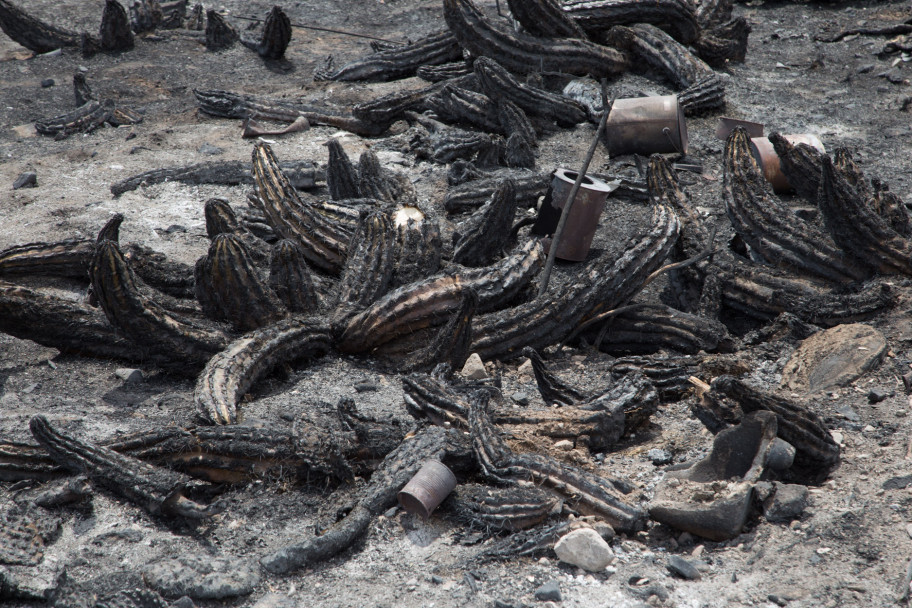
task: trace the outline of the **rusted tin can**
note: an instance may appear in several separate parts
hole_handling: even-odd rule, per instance
[[[617,188],[617,184],[605,182],[589,175],[585,175],[571,208],[555,256],[566,261],[583,261],[587,256],[608,196],[611,192]],[[532,233],[540,236],[553,235],[559,221],[561,213],[579,173],[565,168],[558,168],[552,175],[552,180],[547,193],[542,203],[537,220],[532,229]],[[546,244],[546,251],[550,246],[550,240]]]
[[[646,155],[657,153],[687,153],[688,139],[685,117],[675,95],[635,98],[615,99],[606,124],[606,137],[609,154],[613,156],[636,153]]]
[[[420,469],[398,494],[399,503],[408,513],[420,515],[423,519],[427,520],[436,507],[450,494],[457,484],[456,478],[450,469],[440,461],[432,459],[425,462]]]
[[[757,137],[750,140],[751,151],[756,161],[760,167],[766,180],[772,185],[774,192],[783,193],[791,191],[792,187],[780,169],[780,161],[772,143],[765,137]],[[825,154],[824,146],[817,136],[812,134],[793,134],[782,136],[793,145],[806,144]]]

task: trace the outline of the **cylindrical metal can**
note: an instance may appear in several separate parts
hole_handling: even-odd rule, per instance
[[[423,519],[427,520],[436,507],[450,494],[457,484],[456,477],[448,467],[438,460],[431,459],[425,462],[421,468],[398,494],[399,503],[409,513],[420,515]]]
[[[685,117],[675,95],[615,99],[606,124],[606,137],[609,154],[613,156],[635,153],[646,155],[657,153],[687,153],[688,139]]]

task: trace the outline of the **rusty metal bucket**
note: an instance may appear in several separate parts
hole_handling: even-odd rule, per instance
[[[609,154],[613,156],[636,153],[644,155],[655,153],[687,153],[688,137],[686,123],[683,112],[675,95],[635,98],[615,99],[606,126],[606,135]]]
[[[425,462],[420,469],[398,494],[399,503],[408,513],[420,515],[426,521],[436,507],[450,494],[457,484],[456,478],[450,469],[440,461],[431,459]]]
[[[783,193],[791,191],[792,187],[780,169],[780,162],[773,145],[767,137],[758,137],[750,139],[750,145],[753,156],[760,167],[766,180],[772,185],[774,192]],[[825,154],[824,146],[817,136],[812,134],[793,134],[782,136],[793,145],[804,143]]]
[[[557,258],[568,261],[582,261],[586,258],[608,195],[617,188],[617,184],[605,182],[589,175],[585,175],[576,196],[555,254]],[[540,236],[552,235],[556,228],[565,203],[579,174],[568,169],[560,168],[553,173],[551,183],[539,210],[539,214],[531,232]],[[545,246],[546,252],[550,246],[549,240]]]

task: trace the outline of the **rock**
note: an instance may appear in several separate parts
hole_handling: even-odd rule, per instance
[[[783,522],[799,517],[807,506],[809,491],[806,486],[795,484],[785,484],[778,482],[773,482],[774,493],[763,501],[763,512],[767,520],[773,522]]]
[[[535,598],[540,601],[561,601],[562,597],[559,584],[556,580],[551,580],[538,588],[534,593]]]
[[[32,188],[37,187],[37,173],[33,171],[26,171],[19,175],[14,182],[12,187],[14,191],[21,188]]]
[[[115,376],[120,379],[126,384],[133,384],[142,382],[144,377],[142,372],[140,369],[128,368],[119,368],[115,370]]]
[[[845,404],[836,408],[836,413],[848,420],[856,423],[860,421],[860,417],[856,411],[848,404]]]
[[[195,604],[191,598],[185,595],[171,603],[170,608],[196,608]]]
[[[167,597],[178,597],[186,595],[194,599],[219,599],[247,595],[251,593],[260,580],[259,568],[255,561],[206,555],[182,555],[176,558],[159,560],[148,565],[142,570],[143,578],[147,585]]]
[[[648,451],[646,455],[653,465],[660,466],[668,464],[672,462],[673,456],[668,450],[657,448],[653,448]]]
[[[677,555],[670,555],[666,567],[671,573],[687,580],[699,580],[701,577],[699,570],[689,561]]]
[[[596,531],[605,541],[609,541],[616,537],[616,533],[613,527],[606,522],[600,521],[592,524],[592,529]]]
[[[894,392],[886,390],[885,388],[878,387],[870,390],[867,396],[869,403],[878,403],[882,401],[895,394]]]
[[[578,566],[590,572],[598,572],[604,570],[614,558],[614,554],[609,545],[598,532],[590,528],[581,528],[572,531],[558,540],[554,548],[555,553],[560,560],[566,563]]]
[[[794,461],[796,450],[794,446],[778,437],[772,442],[766,461],[766,466],[777,471],[782,471],[791,467]]]
[[[367,381],[359,382],[354,385],[355,390],[359,393],[366,392],[373,392],[379,390],[379,386],[375,383]]]
[[[477,353],[472,353],[468,358],[461,372],[462,376],[471,380],[480,380],[488,378],[488,374],[480,357]]]
[[[48,79],[43,79],[40,84],[42,88],[47,88],[52,87],[56,84],[54,79],[52,78],[46,78]]]
[[[517,371],[519,375],[533,376],[534,373],[532,365],[531,360],[527,358],[523,363],[518,366]]]
[[[517,391],[511,395],[511,398],[516,404],[524,406],[530,404],[530,399],[527,393],[521,391]]]
[[[564,451],[568,451],[573,450],[574,446],[573,442],[565,439],[555,442],[553,448]]]
[[[804,340],[783,368],[781,387],[796,391],[814,393],[834,387],[847,385],[875,367],[881,362],[887,350],[887,342],[882,333],[872,327],[862,324],[845,324],[817,333]]]
[[[256,602],[253,606],[253,608],[296,608],[298,605],[297,601],[293,598],[273,592],[270,592],[265,595]]]
[[[224,150],[218,147],[208,143],[203,143],[198,150],[199,154],[214,155],[218,155],[223,154]]]

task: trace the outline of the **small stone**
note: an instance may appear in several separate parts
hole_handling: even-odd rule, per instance
[[[437,575],[432,575],[430,579],[430,582],[435,585],[439,585],[443,583],[444,581],[445,580],[441,577]]]
[[[561,440],[554,443],[554,448],[560,450],[565,451],[569,451],[573,449],[574,445],[572,441],[566,440]]]
[[[590,528],[581,528],[572,531],[558,540],[554,547],[555,554],[563,562],[580,567],[590,572],[596,572],[604,570],[614,559],[614,554],[609,545],[598,532]]]
[[[203,143],[198,150],[199,154],[214,155],[221,155],[224,151],[223,149],[208,143]]]
[[[807,505],[809,493],[807,486],[795,484],[785,484],[773,481],[774,493],[763,501],[763,507],[764,515],[768,521],[788,521],[800,516]]]
[[[532,376],[534,373],[531,361],[530,359],[525,359],[523,363],[517,368],[517,372],[522,375]]]
[[[687,580],[699,580],[701,575],[698,569],[692,563],[685,559],[676,555],[670,555],[666,567],[671,573]]]
[[[881,387],[877,387],[870,390],[867,396],[869,402],[873,404],[883,401],[894,394]]]
[[[488,378],[488,374],[480,357],[477,353],[472,353],[468,358],[461,372],[462,376],[471,380],[480,380]]]
[[[382,515],[388,519],[395,517],[395,516],[398,511],[399,507],[397,506],[393,506],[384,512]]]
[[[37,187],[37,174],[33,171],[26,171],[19,175],[14,182],[12,187],[14,191],[21,188],[32,188]]]
[[[530,398],[527,393],[521,391],[517,391],[511,395],[511,399],[516,403],[523,406],[530,404]]]
[[[844,445],[844,438],[843,434],[839,431],[830,431],[831,437],[837,445],[842,446]]]
[[[265,595],[256,602],[253,606],[253,608],[296,608],[297,602],[291,597],[272,592]]]
[[[535,598],[540,601],[562,601],[562,597],[559,584],[556,580],[551,580],[538,588],[534,593]]]
[[[615,530],[611,525],[606,522],[598,521],[592,525],[592,529],[596,531],[606,542],[611,540],[615,538],[616,534]]]
[[[846,404],[841,406],[836,409],[836,413],[848,420],[852,422],[860,422],[860,416],[850,405]]]
[[[673,456],[668,450],[657,448],[652,448],[647,453],[647,458],[651,461],[654,466],[660,466],[668,464],[672,462]]]
[[[402,120],[398,120],[391,125],[388,130],[389,135],[397,135],[401,134],[405,132],[409,129],[409,125],[406,121]]]
[[[54,79],[52,78],[49,78],[42,80],[40,84],[42,88],[47,88],[52,87],[56,84]]]
[[[857,70],[858,73],[861,74],[872,72],[875,68],[875,64],[867,64],[860,66]]]
[[[119,368],[115,370],[115,376],[120,379],[126,384],[132,384],[141,383],[144,378],[142,371],[140,369],[128,368]]]
[[[694,542],[694,536],[688,532],[683,532],[678,536],[677,541],[680,545],[685,545],[690,544]]]
[[[373,392],[379,390],[379,386],[375,383],[367,381],[363,382],[355,383],[354,388],[358,393],[367,392]]]
[[[791,444],[777,437],[772,441],[766,460],[766,465],[773,470],[782,471],[791,467],[794,461],[796,450]]]

